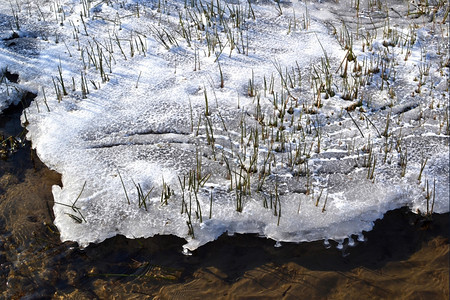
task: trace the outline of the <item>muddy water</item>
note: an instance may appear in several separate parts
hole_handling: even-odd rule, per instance
[[[171,236],[158,236],[153,238],[132,240],[119,236],[81,250],[73,243],[61,243],[57,230],[53,224],[51,185],[60,184],[60,175],[46,168],[30,148],[30,144],[26,143],[19,150],[0,163],[0,298],[11,299],[96,299],[153,299],[207,299],[212,298],[239,299],[252,297],[268,299],[329,298],[384,298],[449,299],[449,215],[434,215],[431,221],[421,218],[405,209],[388,212],[382,220],[377,221],[374,230],[366,234],[367,241],[341,251],[337,250],[334,244],[327,250],[321,242],[295,244],[287,244],[275,249],[273,241],[250,235],[223,236],[195,251],[192,256],[185,256],[180,252],[184,240]],[[22,130],[19,120],[21,108],[10,108],[0,116],[1,135],[19,135]]]

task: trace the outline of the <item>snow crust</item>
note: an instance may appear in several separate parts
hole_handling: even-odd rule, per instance
[[[249,2],[213,1],[203,5],[220,3],[229,21],[230,30],[219,26],[219,17],[207,19],[208,14],[185,6],[185,1],[170,0],[161,8],[158,1],[93,1],[61,0],[60,5],[42,0],[32,2],[17,0],[18,6],[0,3],[0,67],[20,75],[20,85],[39,94],[26,112],[28,135],[41,160],[62,175],[63,187],[53,186],[55,223],[63,240],[77,241],[83,247],[118,234],[133,238],[172,234],[187,239],[186,249],[193,250],[225,233],[255,233],[279,241],[295,242],[333,239],[341,242],[352,235],[363,235],[386,211],[407,205],[415,212],[449,212],[448,67],[440,67],[436,46],[447,47],[434,37],[427,21],[420,28],[409,31],[415,20],[399,21],[396,31],[418,36],[411,46],[408,60],[403,59],[407,50],[385,44],[389,39],[381,35],[365,46],[363,37],[355,41],[353,51],[359,62],[374,63],[382,57],[389,57],[398,64],[388,64],[389,78],[383,83],[382,75],[374,73],[372,80],[353,101],[345,99],[339,80],[332,85],[335,95],[320,94],[321,105],[313,106],[318,96],[311,93],[315,69],[323,71],[328,60],[333,78],[341,71],[349,52],[332,32],[355,13],[331,3],[253,1]],[[0,110],[18,102],[20,94],[6,78],[0,84]],[[274,126],[262,125],[281,113],[282,108],[273,108],[277,98],[285,100],[287,113]],[[232,23],[232,11],[240,8],[245,29],[241,31]],[[303,83],[282,87],[289,75],[301,74]],[[180,34],[180,17],[191,30],[190,42]],[[429,79],[417,93],[417,79],[427,67]],[[222,45],[208,49],[216,29]],[[262,130],[282,137],[263,139]],[[199,16],[198,23],[188,20],[188,11]],[[363,103],[355,110],[345,110],[359,99]],[[381,27],[386,16],[370,21]],[[402,160],[406,155],[408,164],[402,177]],[[235,34],[233,47],[226,35]],[[21,24],[17,28],[15,14]],[[14,31],[19,37],[10,39]],[[390,86],[380,90],[382,83]]]

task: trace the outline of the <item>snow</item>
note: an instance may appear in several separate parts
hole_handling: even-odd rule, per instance
[[[0,87],[0,113],[5,109],[11,105],[18,105],[20,102],[22,95],[23,91],[16,84],[11,82],[6,78],[2,78],[2,84]]]
[[[407,49],[399,46],[384,46],[381,25],[376,39],[363,47],[364,39],[356,39],[352,51],[358,62],[370,64],[386,60],[386,81],[376,71],[353,102],[340,98],[346,93],[340,78],[348,52],[332,32],[330,24],[341,30],[341,20],[354,16],[344,5],[315,2],[283,2],[280,6],[270,1],[243,2],[213,1],[215,12],[219,2],[229,27],[220,26],[220,16],[210,17],[208,11],[200,13],[182,1],[170,0],[160,8],[157,1],[89,1],[85,0],[33,1],[18,0],[16,4],[0,3],[0,67],[20,76],[20,87],[39,94],[26,112],[28,135],[41,160],[62,175],[62,187],[53,186],[55,222],[63,240],[76,241],[83,247],[118,234],[133,238],[172,234],[186,239],[185,249],[193,250],[225,233],[256,233],[278,241],[298,242],[325,239],[343,240],[370,230],[374,221],[388,211],[405,205],[425,213],[433,200],[434,213],[449,211],[448,67],[438,64],[448,58],[448,49],[436,49],[440,42],[430,22],[421,22],[408,60],[404,59]],[[330,64],[334,95],[313,94],[315,72],[326,79],[326,64]],[[14,84],[5,79],[0,83],[0,111],[19,100]],[[392,22],[398,21],[399,32],[407,32],[414,21],[391,17]],[[233,9],[241,14],[240,25],[230,16]],[[345,108],[359,100],[361,105],[347,112]],[[405,155],[408,161],[403,177],[401,162]],[[220,40],[212,50],[211,45],[216,31]],[[375,10],[373,25],[383,24]],[[191,32],[190,39],[181,37],[183,28]],[[283,111],[281,97],[287,106],[283,118],[276,117]],[[292,87],[282,87],[288,77],[293,81]],[[200,19],[187,21],[189,12]],[[429,63],[429,75],[420,74]],[[10,41],[13,30],[20,36]],[[350,60],[348,72],[352,72],[354,63]],[[15,14],[21,26],[15,27]],[[276,118],[277,126],[269,125]],[[314,106],[318,98],[322,104]]]

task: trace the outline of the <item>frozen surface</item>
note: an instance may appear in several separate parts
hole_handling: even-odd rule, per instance
[[[445,3],[433,3],[427,12],[420,6],[408,8],[406,2],[394,1],[389,8],[362,2],[358,10],[352,3],[250,1],[220,1],[205,2],[125,0],[97,1],[82,0],[32,1],[0,3],[0,68],[21,75],[17,85],[39,94],[22,119],[27,123],[28,135],[42,162],[62,174],[63,187],[53,186],[55,222],[63,240],[77,241],[82,247],[118,234],[133,238],[172,233],[187,240],[186,249],[193,250],[226,232],[255,233],[280,241],[343,240],[353,234],[360,235],[388,210],[407,205],[420,213],[447,212],[449,208],[448,26],[446,22]],[[5,78],[0,83],[0,110],[20,100],[19,89]]]
[[[27,90],[22,87],[14,82],[11,82],[8,78],[10,74],[6,68],[0,70],[0,115],[3,110],[7,108],[11,105],[18,105],[21,101],[22,97],[26,94]]]

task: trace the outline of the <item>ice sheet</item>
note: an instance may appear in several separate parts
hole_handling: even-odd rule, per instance
[[[349,21],[356,11],[344,9],[345,5],[315,2],[279,2],[263,1],[235,3],[223,1],[203,3],[205,11],[182,1],[69,1],[18,1],[16,6],[0,3],[1,22],[10,26],[1,28],[0,66],[19,74],[21,84],[38,93],[36,100],[26,111],[28,135],[42,162],[62,174],[63,187],[53,186],[55,222],[63,240],[77,241],[82,247],[119,234],[132,238],[171,234],[187,239],[186,249],[193,250],[226,232],[255,233],[280,241],[298,242],[325,239],[343,240],[351,235],[371,230],[373,222],[389,210],[407,205],[414,211],[444,212],[449,211],[448,66],[438,65],[449,58],[447,47],[432,30],[433,22],[420,22],[419,29],[409,26],[417,21],[390,17],[398,25],[383,36],[383,11],[360,11],[374,18],[357,26],[379,33],[375,38],[355,36],[351,51],[356,60],[350,59],[342,20],[347,20],[350,32],[358,27]],[[353,98],[346,95],[355,91],[346,89],[365,69],[371,68],[372,75]],[[6,83],[2,82],[0,108],[5,107],[16,100],[4,96]],[[405,47],[388,43],[399,36],[404,38]],[[343,81],[344,68],[353,75]],[[380,72],[373,71],[376,66],[386,67]],[[320,95],[314,92],[321,81]],[[355,61],[364,66],[358,72]],[[396,10],[405,13],[404,4]],[[10,39],[15,31],[19,37]]]

